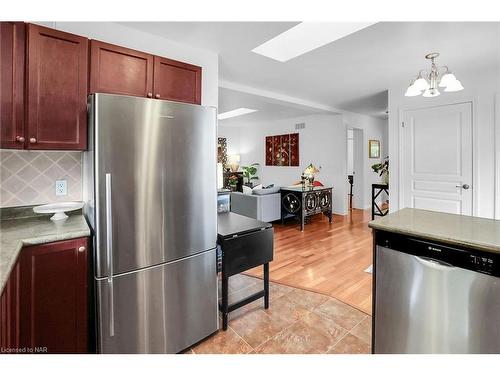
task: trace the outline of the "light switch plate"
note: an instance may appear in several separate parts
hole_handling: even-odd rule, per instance
[[[55,192],[56,196],[66,196],[67,194],[67,180],[56,180],[55,187]]]

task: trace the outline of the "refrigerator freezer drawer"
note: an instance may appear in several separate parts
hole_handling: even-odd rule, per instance
[[[176,353],[188,347],[216,331],[218,327],[216,256],[215,249],[177,261],[113,277],[113,285],[111,289],[107,279],[96,280],[97,286],[99,323],[98,327],[99,349],[100,353]],[[112,289],[112,302],[109,295]]]

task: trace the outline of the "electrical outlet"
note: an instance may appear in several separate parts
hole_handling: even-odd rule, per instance
[[[66,196],[67,194],[67,180],[56,180],[55,187],[55,192],[56,196]]]

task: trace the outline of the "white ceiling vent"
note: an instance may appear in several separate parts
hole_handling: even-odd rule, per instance
[[[305,129],[306,125],[305,123],[297,123],[296,125],[295,123],[295,128],[296,130]]]

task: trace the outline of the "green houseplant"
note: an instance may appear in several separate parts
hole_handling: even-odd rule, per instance
[[[245,185],[252,185],[252,180],[257,180],[259,176],[256,176],[257,170],[256,166],[259,166],[259,163],[254,163],[248,166],[242,166],[243,174],[243,178],[247,180],[246,181]]]
[[[228,179],[228,183],[232,191],[236,191],[238,182],[238,177],[235,175],[231,175]]]
[[[383,182],[386,184],[390,183],[389,182],[389,160],[387,156],[382,163],[377,163],[372,165],[371,167],[375,173],[377,173],[383,178]]]

